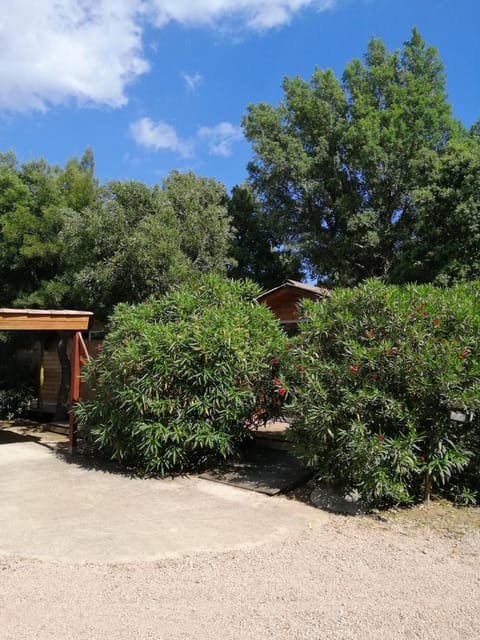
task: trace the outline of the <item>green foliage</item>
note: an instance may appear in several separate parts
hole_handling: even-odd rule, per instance
[[[197,177],[193,172],[181,173],[174,169],[163,182],[162,188],[174,213],[177,224],[176,233],[178,234],[180,249],[189,261],[189,268],[198,273],[206,273],[215,272],[224,274],[226,266],[230,263],[229,253],[229,244],[231,237],[230,220],[227,208],[228,198],[224,185],[212,178]]]
[[[185,268],[175,235],[175,219],[163,192],[157,187],[151,188],[138,182],[111,182],[99,190],[94,204],[86,209],[66,212],[64,224],[61,235],[65,253],[64,257],[66,268],[55,284],[60,283],[64,291],[63,298],[68,305],[94,310],[97,318],[105,319],[118,302],[140,302],[153,293],[161,294],[179,278],[185,277]]]
[[[354,60],[347,65],[341,82],[331,70],[315,69],[310,83],[298,78],[286,78],[283,85],[284,99],[277,107],[266,104],[251,105],[243,123],[246,136],[252,143],[255,155],[249,166],[250,182],[273,231],[278,247],[293,246],[313,275],[336,286],[350,286],[372,276],[388,279],[395,268],[397,281],[407,278],[396,264],[404,243],[412,237],[420,212],[414,200],[417,188],[429,180],[420,160],[429,154],[442,154],[448,139],[465,134],[452,118],[446,96],[443,66],[435,49],[427,46],[417,31],[413,30],[412,35],[400,51],[389,52],[380,39],[372,38],[363,61]]]
[[[224,281],[217,276],[205,276],[198,282],[185,285],[157,300],[151,300],[133,307],[124,304],[117,307],[111,321],[111,329],[99,355],[88,367],[87,376],[96,396],[93,400],[77,406],[76,410],[82,434],[101,452],[125,465],[143,471],[165,473],[202,467],[211,460],[232,455],[248,434],[246,426],[252,419],[266,381],[271,379],[271,355],[283,346],[284,336],[268,308],[253,301],[259,291],[253,283]]]
[[[64,269],[63,258],[64,249],[61,238],[65,208],[73,206],[86,206],[91,203],[96,187],[96,181],[93,176],[93,153],[87,150],[80,161],[73,159],[68,161],[65,170],[48,164],[45,160],[36,160],[19,165],[14,153],[0,154],[0,298],[4,306],[56,306],[60,304],[66,288],[57,281]]]
[[[292,248],[284,245],[280,251],[278,246],[282,239],[278,234],[278,224],[273,222],[271,218],[265,214],[259,202],[257,202],[250,185],[234,186],[228,208],[233,228],[233,235],[230,252],[235,261],[229,271],[230,276],[237,279],[250,278],[259,284],[264,289],[271,289],[285,279],[301,280],[304,275],[299,254]]]
[[[480,314],[477,304],[480,289],[477,284],[457,286],[451,289],[437,289],[431,286],[386,286],[372,280],[356,289],[334,290],[330,299],[319,303],[305,302],[300,343],[285,353],[289,363],[287,400],[294,419],[290,431],[298,454],[318,471],[325,480],[336,483],[346,491],[357,489],[366,500],[379,505],[394,502],[407,503],[417,499],[421,493],[428,499],[432,488],[452,491],[464,481],[471,491],[478,482],[478,455],[480,416]],[[466,417],[464,422],[452,422],[451,411]]]
[[[478,279],[480,274],[480,137],[473,132],[450,142],[441,153],[427,153],[417,162],[421,168],[418,185],[413,195],[415,207],[417,212],[412,236],[404,243],[395,269],[392,274],[392,280],[413,280],[419,282],[435,282],[439,284],[447,284]]]
[[[95,177],[93,152],[87,148],[81,159],[71,158],[63,169],[40,160],[19,165],[14,153],[0,154],[0,301],[5,306],[62,307],[85,308],[95,312],[97,320],[105,320],[118,302],[137,303],[152,295],[161,295],[171,286],[185,281],[194,275],[209,272],[226,272],[231,234],[227,205],[228,197],[222,184],[212,179],[198,177],[191,172],[183,174],[173,170],[161,186],[150,187],[135,181],[112,181],[101,187]]]
[[[73,211],[67,215],[61,235],[65,249],[64,261],[67,266],[62,281],[67,285],[66,301],[95,311],[96,317],[105,319],[118,302],[138,303],[149,297],[162,295],[172,286],[205,272],[225,272],[230,231],[226,207],[226,191],[220,183],[188,173],[172,172],[161,188],[157,185],[151,187],[135,181],[110,182],[99,190],[94,205],[79,212]]]
[[[0,420],[13,420],[11,419],[22,417],[27,411],[33,398],[33,394],[30,388],[10,389],[6,389],[0,388]]]
[[[0,332],[0,420],[10,420],[24,415],[28,409],[34,397],[35,375],[31,362],[22,357],[26,351],[31,353],[32,343],[31,335],[20,332]]]

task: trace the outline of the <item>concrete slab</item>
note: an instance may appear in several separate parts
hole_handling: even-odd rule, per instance
[[[72,461],[48,447],[27,439],[0,444],[0,554],[73,563],[150,561],[208,551],[221,551],[256,546],[295,535],[308,528],[322,527],[329,516],[314,508],[282,497],[273,498],[193,477],[182,477],[174,479],[140,479],[98,468],[89,468],[81,458]]]
[[[57,432],[51,431],[49,423],[40,423],[35,421],[23,419],[16,419],[9,421],[0,421],[0,444],[10,441],[16,441],[21,442],[27,439],[33,442],[47,446],[65,445],[68,448],[68,431]]]
[[[285,451],[257,448],[253,448],[245,453],[241,460],[225,464],[201,474],[201,478],[223,483],[241,488],[266,494],[272,496],[289,490],[308,480],[314,474],[311,470],[301,465],[294,456]]]

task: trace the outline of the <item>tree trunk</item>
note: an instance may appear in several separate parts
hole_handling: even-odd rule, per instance
[[[59,334],[59,339],[57,349],[57,351],[61,367],[61,381],[58,393],[56,410],[54,419],[63,421],[68,419],[70,382],[71,374],[71,365],[67,353],[68,342],[70,337],[70,333],[66,331],[61,331]]]

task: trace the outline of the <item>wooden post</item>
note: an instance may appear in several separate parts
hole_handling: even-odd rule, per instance
[[[75,448],[77,445],[77,422],[73,410],[75,403],[78,402],[80,395],[80,348],[81,332],[74,332],[71,359],[71,372],[70,395],[69,422],[69,445],[70,453],[73,453]]]

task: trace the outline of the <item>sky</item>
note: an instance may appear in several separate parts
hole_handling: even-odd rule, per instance
[[[88,146],[94,149],[97,177],[103,182],[113,179],[129,179],[158,184],[174,168],[221,180],[229,189],[247,179],[246,165],[252,157],[251,145],[244,139],[240,124],[249,104],[261,102],[276,104],[282,99],[281,83],[285,76],[309,79],[316,67],[330,68],[340,77],[349,60],[362,57],[371,36],[381,37],[390,51],[401,47],[415,25],[428,44],[436,46],[445,65],[449,98],[454,114],[469,128],[480,116],[480,0],[37,0],[0,0],[0,151],[14,150],[20,162],[43,157],[50,163],[63,165],[72,156],[80,157]]]

